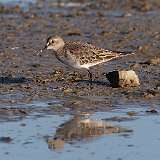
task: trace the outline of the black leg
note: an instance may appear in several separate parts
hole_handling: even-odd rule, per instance
[[[88,70],[87,69],[90,81],[90,88],[92,88],[92,73]]]
[[[91,83],[92,81],[92,73],[88,70],[87,69],[90,81]]]

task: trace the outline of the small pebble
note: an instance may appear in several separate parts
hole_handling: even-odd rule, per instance
[[[7,143],[11,143],[12,139],[11,137],[0,137],[0,142]]]
[[[113,87],[135,87],[140,85],[140,84],[138,76],[133,70],[128,70],[130,71],[117,71],[109,72],[106,76],[109,81]]]

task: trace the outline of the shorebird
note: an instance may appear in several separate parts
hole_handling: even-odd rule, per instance
[[[44,49],[41,49],[41,52],[46,49],[53,50],[57,59],[64,64],[74,68],[77,69],[85,69],[88,71],[91,82],[92,82],[92,74],[90,71],[90,67],[106,62],[110,61],[114,59],[128,55],[132,54],[130,53],[126,54],[126,52],[112,51],[100,48],[97,47],[91,44],[85,43],[78,41],[65,41],[59,36],[52,36],[48,38],[45,46]]]

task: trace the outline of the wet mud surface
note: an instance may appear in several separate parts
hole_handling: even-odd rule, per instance
[[[3,130],[3,134],[0,134],[0,147],[2,143],[3,152],[0,152],[8,160],[10,155],[9,151],[15,154],[20,148],[19,142],[23,143],[24,148],[23,153],[27,157],[25,150],[26,146],[31,145],[30,151],[37,145],[40,152],[47,156],[45,159],[52,159],[51,151],[57,148],[62,151],[55,152],[55,156],[61,155],[63,160],[66,155],[70,159],[71,154],[77,159],[76,152],[82,152],[87,148],[92,148],[87,150],[88,159],[95,159],[100,156],[99,152],[90,146],[97,144],[104,149],[102,142],[107,140],[112,141],[121,146],[121,151],[125,149],[121,144],[123,138],[131,137],[133,144],[129,144],[128,148],[133,147],[136,154],[136,146],[143,127],[149,123],[154,126],[151,133],[154,133],[154,127],[159,124],[160,72],[160,2],[155,0],[143,1],[125,1],[120,3],[116,0],[112,2],[100,0],[96,1],[74,1],[67,3],[52,1],[45,2],[40,0],[40,1],[20,3],[9,3],[0,5],[0,97],[0,125]],[[56,59],[52,51],[46,51],[37,56],[37,54],[45,45],[47,37],[51,35],[60,35],[66,40],[78,40],[91,43],[97,46],[116,51],[131,51],[136,54],[129,56],[96,66],[91,69],[94,78],[92,88],[90,90],[89,78],[86,70],[77,70],[71,69],[64,65]],[[113,88],[110,84],[105,75],[114,70],[131,70],[135,71],[140,80],[140,86],[128,88]],[[125,154],[121,157],[114,157],[113,151],[110,150],[109,155],[100,159],[133,159],[135,157],[125,158]],[[35,140],[26,137],[34,136],[27,133],[35,126]],[[13,126],[20,128],[21,138],[16,138],[19,134]],[[106,127],[105,121],[117,122]],[[90,141],[94,137],[102,137],[98,140]],[[119,109],[117,113],[112,115],[112,111]],[[118,136],[114,137],[119,133],[123,135],[122,139]],[[12,146],[17,144],[17,148],[12,150]],[[10,149],[4,149],[7,145],[11,145]],[[131,135],[135,133],[137,137],[134,139]],[[156,138],[159,139],[158,135],[154,135],[152,139]],[[125,111],[125,117],[118,116],[124,113]],[[40,133],[36,128],[43,129]],[[155,145],[160,146],[159,140]],[[34,151],[32,158],[37,154]],[[4,126],[10,126],[10,130]],[[154,155],[158,154],[155,149]],[[99,120],[95,123],[97,116]],[[54,125],[49,122],[53,120]],[[143,148],[141,153],[145,154]],[[26,126],[26,133],[23,133]],[[82,145],[85,140],[87,143]],[[141,145],[146,142],[144,140]],[[112,145],[112,149],[116,146]],[[83,155],[80,159],[84,159]]]

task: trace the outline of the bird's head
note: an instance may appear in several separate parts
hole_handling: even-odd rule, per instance
[[[51,49],[57,52],[58,50],[63,48],[65,44],[64,40],[60,37],[58,36],[52,36],[48,38],[46,44],[45,49]]]

